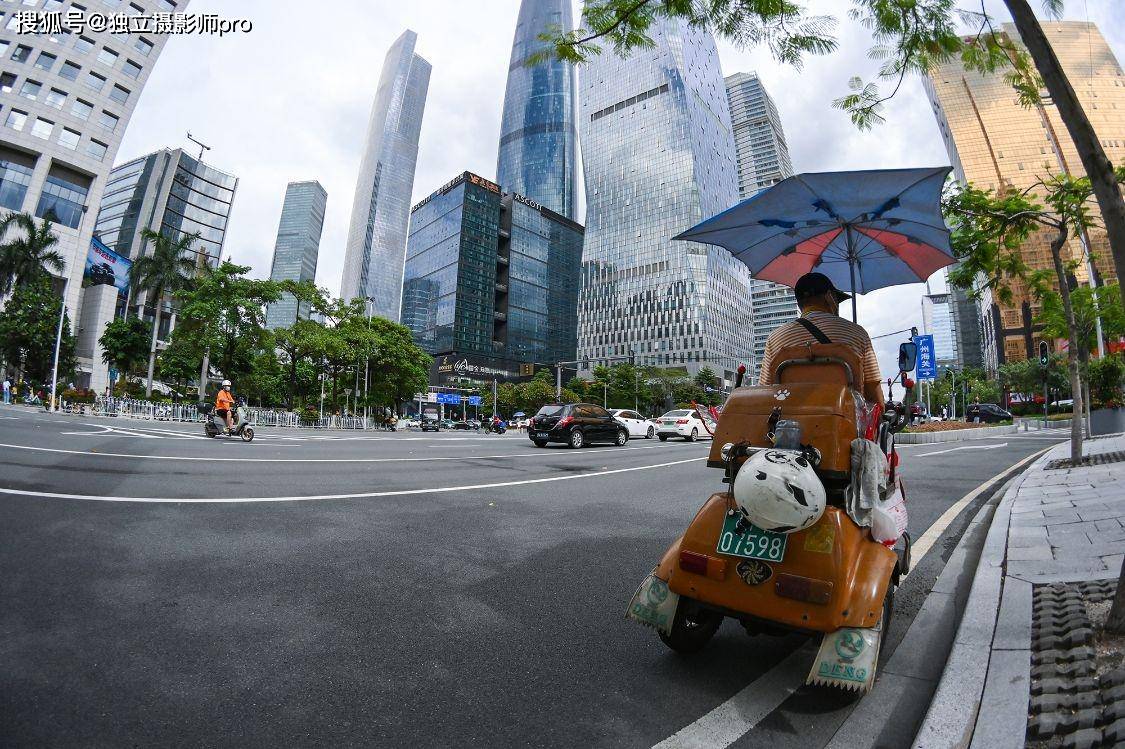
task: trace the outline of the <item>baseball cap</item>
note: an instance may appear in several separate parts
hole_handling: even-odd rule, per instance
[[[839,302],[852,298],[851,295],[838,290],[826,275],[816,272],[812,272],[804,275],[797,281],[794,287],[794,293],[798,300],[823,294],[831,291]]]

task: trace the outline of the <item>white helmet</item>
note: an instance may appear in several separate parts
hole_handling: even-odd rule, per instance
[[[222,385],[222,387],[226,388],[231,386],[231,381],[229,380],[223,380]]]
[[[800,451],[771,449],[756,452],[741,466],[734,481],[733,492],[736,501],[753,524],[765,530],[783,533],[790,533],[808,528],[820,519],[826,506],[826,491],[808,459]]]

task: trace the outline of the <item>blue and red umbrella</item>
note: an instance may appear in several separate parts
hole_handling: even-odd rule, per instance
[[[923,281],[939,269],[955,263],[949,244],[949,231],[940,212],[940,195],[950,167],[815,173],[792,176],[673,238],[723,246],[748,267],[754,278],[791,286],[804,274],[815,270],[829,277],[838,288],[853,293],[866,293],[880,288]]]

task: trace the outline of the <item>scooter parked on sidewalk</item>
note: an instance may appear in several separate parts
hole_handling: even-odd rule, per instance
[[[801,632],[822,635],[822,643],[806,682],[865,693],[873,686],[881,641],[892,616],[895,588],[910,568],[910,539],[906,531],[905,495],[893,435],[908,424],[905,405],[889,400],[885,407],[869,407],[859,390],[863,363],[847,346],[831,344],[808,344],[783,351],[773,386],[741,387],[744,367],[721,413],[707,465],[725,470],[726,490],[711,494],[681,537],[673,543],[630,601],[626,616],[656,629],[666,646],[685,654],[703,649],[727,616],[740,622],[751,636]],[[915,344],[906,342],[899,349],[900,380],[909,388],[908,372],[914,369]]]
[[[244,402],[240,399],[236,408],[235,417],[235,426],[228,432],[224,419],[217,414],[213,404],[199,404],[198,408],[200,413],[204,415],[204,427],[206,436],[212,438],[219,436],[239,437],[246,442],[252,442],[255,433],[254,429],[249,423],[249,414]]]

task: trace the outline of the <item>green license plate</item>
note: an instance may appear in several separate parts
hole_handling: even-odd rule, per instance
[[[739,516],[726,515],[717,547],[719,553],[745,558],[776,562],[782,561],[787,547],[787,535],[768,531],[751,524],[748,533],[740,533],[736,530]]]

